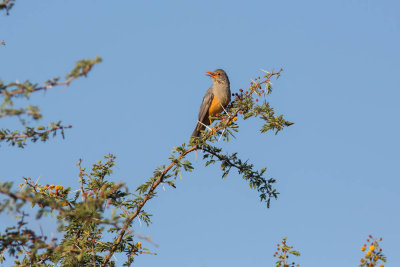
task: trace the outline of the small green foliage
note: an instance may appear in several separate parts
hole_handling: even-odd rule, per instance
[[[290,267],[298,266],[296,267],[300,266],[294,262],[290,263],[289,262],[289,255],[300,256],[300,252],[297,251],[293,249],[293,246],[291,246],[287,245],[287,237],[284,237],[282,241],[282,242],[277,244],[277,250],[274,254],[273,256],[279,258],[276,262],[276,267],[287,267],[292,266]]]
[[[20,264],[35,264],[40,262],[46,266],[57,264],[64,266],[74,266],[78,265],[85,266],[92,265],[101,266],[104,262],[104,253],[111,250],[112,242],[116,237],[103,235],[107,232],[117,236],[122,228],[124,222],[137,207],[140,202],[134,202],[132,196],[123,184],[117,184],[108,180],[115,164],[115,155],[105,155],[105,162],[99,161],[92,165],[91,172],[87,173],[80,160],[77,164],[79,171],[80,188],[73,191],[60,185],[41,185],[28,178],[20,186],[23,190],[12,191],[12,183],[0,183],[0,194],[9,196],[0,203],[0,212],[8,211],[19,217],[18,226],[8,227],[4,233],[0,235],[0,254],[4,261],[6,251],[9,256],[15,257],[17,253],[23,250],[31,252],[24,254]],[[34,231],[30,230],[26,218],[28,214],[24,212],[24,207],[29,202],[37,210],[36,218],[51,215],[56,215],[59,230],[64,235],[61,240],[54,238],[50,239],[47,235],[36,235]],[[132,247],[133,241],[144,237],[138,236],[130,229],[124,236],[115,252],[128,255],[127,263],[134,261],[133,255],[145,253],[152,254],[149,250],[137,245]],[[151,215],[142,210],[139,215],[140,220],[147,224],[151,223],[150,219]],[[116,264],[111,261],[111,265]]]
[[[34,120],[38,120],[42,118],[42,113],[41,115],[39,107],[30,105],[25,108],[5,108],[1,109],[0,118],[10,116],[17,116],[26,115],[31,116]]]
[[[36,121],[41,120],[43,116],[40,111],[39,107],[31,105],[20,108],[14,108],[14,99],[19,98],[29,99],[32,93],[41,91],[45,91],[53,87],[62,85],[67,86],[75,79],[82,76],[86,76],[95,64],[101,62],[101,58],[97,57],[94,59],[81,60],[76,63],[76,66],[68,76],[67,80],[61,82],[59,76],[48,80],[42,85],[28,81],[22,82],[11,82],[7,84],[0,80],[0,97],[3,98],[0,107],[0,119],[6,117],[18,117],[20,122],[24,126],[24,130],[12,130],[5,128],[0,129],[0,142],[7,142],[13,146],[17,146],[22,148],[26,146],[28,140],[35,142],[39,140],[44,142],[48,140],[50,136],[55,136],[59,132],[64,138],[64,130],[73,127],[61,125],[61,122],[51,123],[46,127],[44,126],[37,126],[35,127],[29,126],[29,119],[32,119]]]
[[[74,69],[67,75],[66,74],[66,79],[77,78],[83,76],[85,76],[86,77],[88,73],[92,68],[95,65],[103,61],[102,60],[100,57],[96,57],[93,59],[89,59],[79,60],[76,64]]]
[[[244,180],[248,181],[250,188],[255,189],[260,193],[260,201],[266,201],[267,206],[269,209],[271,198],[277,199],[278,194],[279,194],[273,186],[276,181],[272,178],[267,179],[263,176],[267,168],[264,168],[259,171],[255,171],[253,164],[250,164],[246,161],[242,161],[239,157],[238,159],[237,153],[229,154],[223,153],[221,148],[214,147],[207,144],[203,144],[202,149],[204,152],[203,158],[205,161],[205,165],[215,164],[217,160],[221,163],[220,168],[223,173],[221,178],[225,178],[229,173],[232,168],[237,169],[238,173],[241,175]]]
[[[62,126],[60,121],[56,123],[50,123],[47,127],[43,126],[37,126],[36,128],[32,127],[26,126],[24,130],[11,131],[7,129],[0,129],[0,142],[2,141],[9,142],[13,146],[17,146],[21,148],[25,147],[28,139],[32,142],[35,142],[39,140],[43,142],[47,141],[50,136],[55,137],[59,131],[64,139],[64,130],[73,127],[70,125],[66,126]]]

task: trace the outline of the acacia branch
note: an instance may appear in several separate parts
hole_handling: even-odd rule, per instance
[[[18,110],[17,113],[15,111],[14,113],[9,111],[10,110],[6,110],[5,112],[0,113],[0,118],[8,117],[11,116],[15,115],[19,116],[24,114],[28,116],[33,116],[37,114],[36,112],[30,112],[32,111],[26,112],[27,111],[20,109],[22,110]]]
[[[47,207],[58,211],[61,216],[65,218],[70,218],[77,217],[76,213],[72,210],[67,210],[62,207],[59,202],[54,199],[51,202],[47,199],[43,198],[40,200],[38,200],[34,197],[26,194],[20,193],[15,193],[11,192],[5,188],[0,188],[0,194],[6,195],[7,196],[11,198],[15,201],[20,200],[20,201],[32,203],[39,204],[42,208]],[[112,226],[116,228],[121,229],[122,227],[116,223],[107,220],[103,220],[96,218],[86,218],[88,222],[93,222],[98,224],[102,224]]]
[[[33,84],[28,81],[22,84],[18,82],[14,83],[9,84],[4,86],[1,82],[2,87],[0,91],[0,94],[9,98],[21,94],[28,94],[39,91],[43,90],[47,90],[55,86],[60,86],[62,85],[69,86],[72,81],[82,76],[86,77],[91,70],[93,66],[101,62],[103,60],[99,57],[95,57],[94,59],[87,59],[79,60],[75,65],[74,69],[65,77],[66,81],[59,81],[58,82],[59,78],[54,78],[45,82],[45,85],[39,87],[35,84]],[[6,88],[12,86],[18,87],[16,89],[9,91],[6,90]]]
[[[68,80],[60,82],[51,82],[50,84],[40,87],[34,88],[30,93],[35,92],[43,90],[47,90],[52,88],[56,86],[60,86],[62,85],[69,86],[71,82],[77,78],[78,77],[72,77],[68,79]],[[0,94],[11,97],[16,95],[25,93],[25,89],[27,88],[22,87],[21,88],[15,89],[11,91],[4,91],[0,92]]]
[[[16,0],[3,0],[0,4],[0,10],[5,9],[6,13],[6,15],[9,15],[9,11],[14,5],[14,1]]]
[[[134,213],[128,218],[127,219],[122,228],[121,231],[113,245],[110,252],[105,256],[102,266],[107,266],[108,263],[110,259],[117,249],[118,246],[121,242],[124,236],[126,231],[129,227],[130,226],[132,221],[139,215],[143,207],[146,203],[151,197],[152,194],[158,186],[162,183],[164,178],[170,169],[176,164],[175,162],[171,162],[163,171],[159,178],[157,179],[151,187],[146,195],[137,207]],[[183,157],[199,148],[196,144],[183,153],[177,158],[177,161],[181,160]]]
[[[82,197],[83,200],[86,201],[86,194],[83,187],[84,182],[83,177],[85,174],[88,175],[83,171],[85,170],[81,167],[82,159],[79,159],[79,162],[77,164],[79,167],[80,171],[79,175],[80,179],[80,189]]]
[[[63,215],[68,215],[67,211],[66,211],[57,204],[56,203],[55,201],[51,202],[50,201],[47,205],[42,203],[41,202],[36,200],[34,197],[27,195],[19,193],[13,193],[3,188],[0,188],[0,194],[3,194],[8,196],[14,200],[15,201],[20,200],[26,202],[43,204],[41,205],[45,206],[45,205],[57,210],[58,211]]]
[[[42,136],[58,130],[62,130],[72,128],[72,125],[67,125],[69,126],[60,126],[54,127],[42,132],[38,132],[34,131],[33,133],[25,134],[26,135],[4,136],[0,136],[0,141],[5,140],[12,140],[17,141],[18,139],[22,139],[31,138],[35,136]]]

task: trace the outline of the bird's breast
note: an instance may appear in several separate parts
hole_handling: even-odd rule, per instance
[[[213,91],[214,96],[213,100],[209,109],[209,115],[211,116],[215,116],[215,114],[220,113],[224,110],[224,106],[225,107],[229,104],[230,100],[230,91],[229,86],[225,85],[220,87],[215,87]]]
[[[210,106],[209,111],[209,116],[214,116],[218,113],[221,113],[223,110],[223,106],[224,106],[222,102],[221,102],[219,98],[214,96],[214,97]]]

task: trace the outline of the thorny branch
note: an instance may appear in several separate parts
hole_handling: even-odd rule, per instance
[[[78,77],[72,77],[68,79],[68,80],[60,82],[49,82],[49,84],[44,86],[38,87],[33,89],[31,92],[35,92],[39,91],[46,90],[50,89],[56,86],[63,86],[61,85],[69,86],[71,82],[77,78]],[[16,95],[25,93],[25,89],[24,87],[20,87],[11,91],[1,91],[0,94],[11,97]],[[20,85],[18,84],[17,84],[15,85]]]
[[[58,211],[63,217],[67,217],[71,218],[75,216],[74,212],[69,212],[68,210],[64,209],[60,203],[46,199],[38,200],[31,196],[26,195],[18,193],[13,193],[5,189],[1,188],[0,189],[0,194],[6,195],[13,199],[15,201],[20,200],[25,202],[36,203],[40,204],[43,208],[45,207],[49,207]],[[98,224],[109,225],[119,229],[123,227],[115,223],[111,222],[107,220],[103,220],[96,218],[87,218],[89,223],[89,221],[92,221]]]
[[[95,57],[94,59],[84,59],[77,61],[74,68],[66,76],[64,81],[60,81],[60,78],[58,77],[45,81],[42,86],[28,81],[22,82],[12,82],[7,84],[0,80],[0,97],[4,98],[0,106],[0,118],[25,115],[36,120],[42,119],[42,115],[39,108],[36,106],[29,106],[22,108],[14,108],[13,97],[24,97],[28,99],[32,93],[40,91],[46,91],[57,86],[69,86],[72,81],[82,76],[86,77],[94,65],[98,64],[103,60],[99,57]],[[54,137],[59,129],[63,138],[64,136],[64,130],[72,127],[71,125],[62,127],[61,122],[55,123],[50,123],[48,127],[41,126],[37,126],[36,129],[32,127],[26,126],[26,120],[20,118],[21,123],[25,126],[25,131],[17,130],[13,131],[8,129],[0,129],[0,141],[9,141],[12,146],[16,144],[20,147],[24,147],[28,139],[33,142],[35,142],[40,139],[42,141],[47,141],[50,133],[53,133]]]
[[[16,0],[2,0],[4,1],[0,2],[0,10],[5,9],[6,13],[6,15],[9,15],[9,9],[10,11],[13,6],[14,6],[14,1]]]
[[[48,129],[48,130],[40,132],[34,131],[31,133],[25,135],[11,136],[0,136],[0,141],[3,140],[15,140],[29,138],[35,136],[39,136],[39,137],[56,131],[61,130],[72,128],[72,125],[67,125],[69,126],[60,126]]]
[[[126,231],[129,227],[130,226],[132,221],[138,216],[143,207],[146,203],[151,197],[151,195],[155,190],[162,182],[165,176],[168,172],[176,163],[171,162],[166,168],[165,168],[161,175],[151,187],[146,195],[141,202],[137,207],[134,213],[128,218],[127,219],[123,226],[119,235],[113,245],[110,252],[105,256],[102,266],[107,266],[107,264],[114,253],[117,249],[124,236]],[[177,160],[179,161],[181,159],[191,152],[197,149],[197,145],[195,145],[180,155]]]
[[[86,201],[86,194],[83,187],[83,177],[85,173],[83,168],[81,167],[82,159],[79,159],[79,162],[77,164],[79,168],[80,187],[81,194],[84,201]]]

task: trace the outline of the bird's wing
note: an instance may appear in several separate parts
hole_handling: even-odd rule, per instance
[[[214,96],[213,91],[212,93],[211,87],[206,93],[203,99],[200,109],[198,119],[199,121],[204,123],[208,118],[209,114],[208,116],[209,109],[212,103]]]
[[[209,124],[208,117],[208,112],[213,100],[214,96],[213,91],[212,93],[211,87],[206,93],[203,99],[200,109],[198,119],[198,123],[197,121],[196,126],[192,134],[192,137],[197,137],[200,135],[200,131],[204,129],[206,127],[203,125],[207,125]]]

